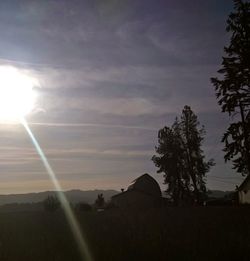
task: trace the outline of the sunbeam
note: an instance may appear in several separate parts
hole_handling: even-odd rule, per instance
[[[28,125],[27,121],[22,117],[20,120],[22,124],[27,132],[43,163],[55,188],[57,192],[58,198],[61,204],[66,216],[77,243],[81,255],[83,260],[89,261],[93,261],[87,244],[81,232],[80,226],[71,208],[69,203],[62,190],[62,188],[59,182],[56,177],[55,173],[50,165],[48,160],[42,149],[39,144]]]

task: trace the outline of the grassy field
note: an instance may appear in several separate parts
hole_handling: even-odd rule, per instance
[[[110,261],[129,260],[250,260],[250,208],[246,207],[197,207],[195,208],[176,208],[154,209],[138,212],[120,211],[115,209],[102,212],[82,212],[77,214],[84,235],[90,247],[94,260]],[[69,261],[80,260],[75,242],[62,212],[50,213],[43,211],[19,212],[10,212],[0,213],[0,261],[8,261],[51,260]]]

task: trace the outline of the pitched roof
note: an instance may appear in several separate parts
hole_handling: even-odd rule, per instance
[[[121,193],[112,196],[112,198],[114,197],[121,196],[130,192],[135,191],[141,192],[150,196],[159,197],[161,197],[161,190],[159,185],[155,179],[148,174],[146,173],[144,174],[133,181],[129,186],[127,190]]]
[[[129,185],[128,190],[135,190],[149,194],[153,196],[160,197],[161,197],[161,192],[160,187],[156,180],[148,174],[146,173],[136,179]]]
[[[112,196],[111,198],[114,198],[126,195],[134,191],[128,190],[121,192]]]
[[[248,175],[241,184],[238,189],[239,190],[250,190],[250,175]]]

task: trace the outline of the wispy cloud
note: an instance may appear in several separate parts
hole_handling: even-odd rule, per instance
[[[98,173],[94,184],[108,187],[108,183],[119,187],[139,173],[149,171],[155,173],[155,169],[150,159],[157,141],[157,130],[165,125],[171,125],[175,117],[180,114],[185,103],[191,106],[207,129],[206,151],[212,150],[211,154],[219,155],[220,146],[213,148],[216,138],[222,134],[227,122],[220,114],[209,78],[214,75],[219,66],[223,48],[227,40],[224,23],[233,3],[227,0],[213,0],[204,2],[164,0],[157,1],[139,0],[117,1],[43,1],[14,0],[10,2],[0,1],[0,28],[2,32],[0,42],[0,64],[14,66],[39,80],[41,86],[36,89],[38,95],[37,108],[27,119],[31,127],[52,163],[58,175],[64,173],[63,181],[66,187],[85,186],[82,178],[80,183],[70,178],[70,173],[85,173],[86,184],[93,187],[93,173]],[[10,190],[16,187],[19,191],[27,189],[32,191],[32,185],[39,190],[50,185],[42,176],[43,169],[21,125],[0,124],[0,158],[1,172],[9,173],[6,177],[15,179],[19,170],[20,176],[19,183],[5,184]],[[35,173],[31,183],[23,173]],[[213,168],[219,176],[223,168]],[[6,181],[0,175],[0,184]],[[112,174],[101,176],[101,172]],[[22,176],[25,181],[21,182]]]
[[[98,127],[109,128],[128,129],[135,129],[149,131],[155,131],[159,130],[157,128],[153,128],[141,126],[137,126],[119,125],[106,124],[90,123],[71,123],[63,122],[65,123],[58,122],[60,123],[53,122],[55,123],[43,122],[29,122],[29,125],[39,126],[52,127]]]

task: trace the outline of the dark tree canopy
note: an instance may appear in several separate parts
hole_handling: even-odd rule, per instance
[[[103,194],[101,193],[100,195],[99,193],[95,202],[95,204],[96,206],[102,208],[100,207],[104,207],[105,201]]]
[[[180,122],[177,117],[174,123],[171,127],[165,127],[158,132],[158,146],[155,148],[158,155],[154,155],[152,159],[158,169],[157,173],[164,173],[164,180],[167,185],[167,189],[166,192],[175,203],[177,205],[182,202],[202,201],[206,194],[205,175],[213,164],[213,161],[205,162],[205,157],[201,148],[202,143],[205,134],[204,127],[199,129],[199,123],[197,117],[193,112],[189,106],[185,106],[182,113]]]
[[[232,159],[234,167],[240,174],[250,174],[250,1],[234,0],[234,11],[228,17],[226,30],[231,33],[231,39],[229,45],[224,48],[225,55],[222,62],[222,67],[218,72],[222,77],[221,79],[217,78],[210,78],[215,88],[218,102],[222,109],[222,112],[227,112],[233,121],[228,128],[224,135],[222,140],[225,144],[225,160],[227,161]]]

